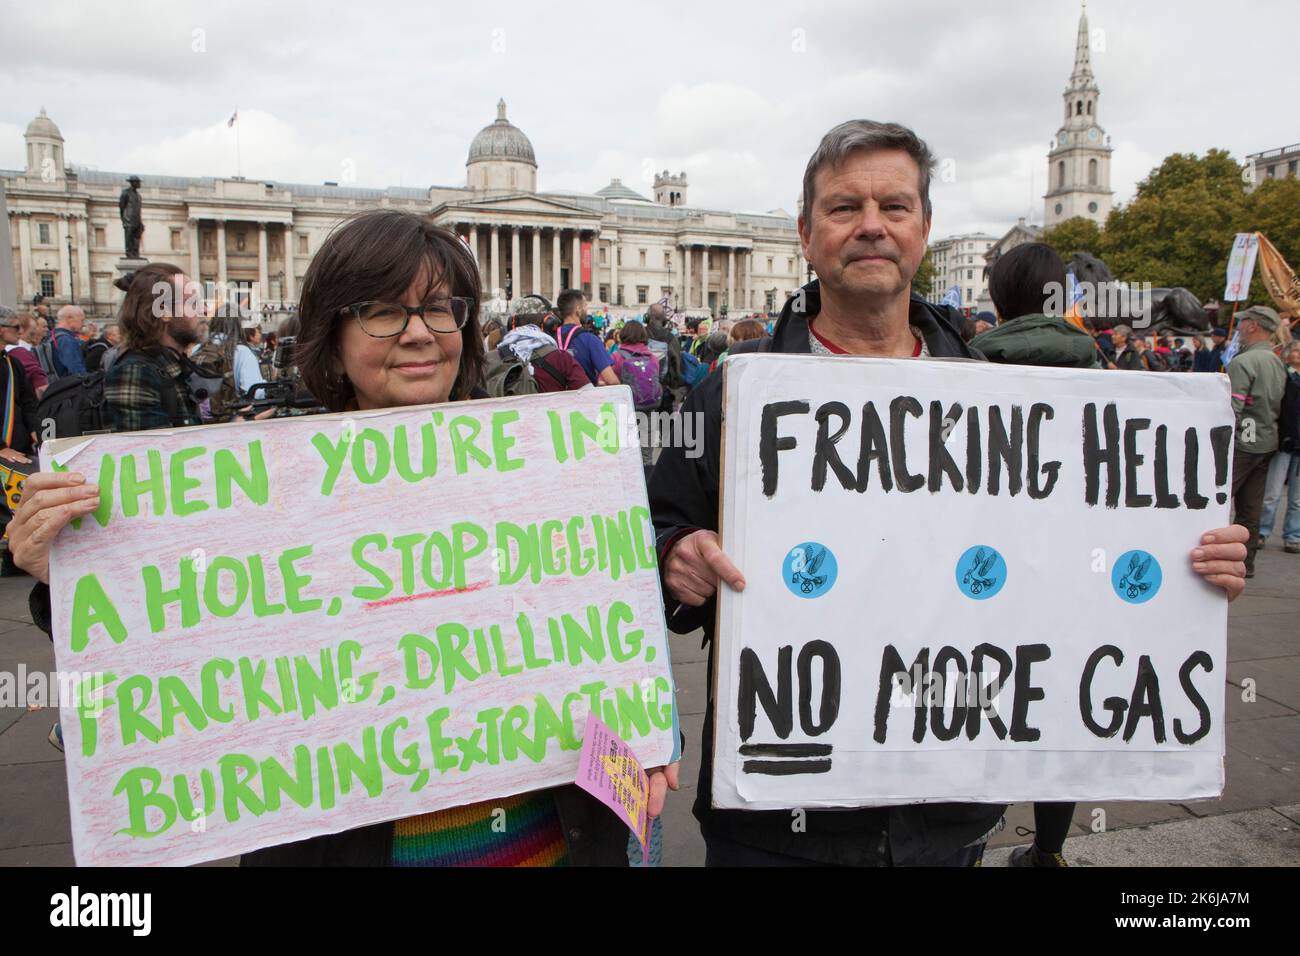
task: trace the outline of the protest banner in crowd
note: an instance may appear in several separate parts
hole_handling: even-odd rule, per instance
[[[101,508],[59,535],[52,556],[53,633],[59,670],[82,675],[79,694],[62,708],[75,856],[80,864],[189,863],[541,788],[574,783],[588,714],[594,711],[648,768],[668,763],[677,742],[672,681],[650,515],[628,390],[607,388],[534,397],[60,440],[42,448],[42,468],[80,471],[100,485]]]
[[[718,807],[755,809],[871,805],[930,800],[978,801],[1211,798],[1222,790],[1227,601],[1193,572],[1189,555],[1206,530],[1227,525],[1233,419],[1224,376],[1108,375],[1102,371],[1015,367],[970,362],[754,355],[726,362],[721,544],[747,578],[743,593],[722,588],[718,626],[714,800]]]

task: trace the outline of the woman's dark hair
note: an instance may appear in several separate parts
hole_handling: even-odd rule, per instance
[[[618,340],[620,344],[646,344],[648,339],[646,328],[640,321],[631,320],[624,323],[618,334]]]
[[[243,338],[242,340],[245,345],[252,345],[257,336],[261,332],[260,327],[256,326],[242,329]]]
[[[354,387],[338,370],[338,353],[343,322],[350,320],[344,310],[351,304],[369,300],[400,301],[416,279],[425,278],[428,292],[443,286],[447,295],[468,298],[468,318],[461,333],[462,345],[458,371],[449,399],[464,400],[481,384],[484,360],[483,338],[478,319],[481,297],[481,286],[477,265],[466,246],[451,232],[415,213],[386,210],[358,214],[339,225],[327,238],[309,265],[302,284],[297,318],[299,322],[295,358],[305,387],[330,411],[345,411],[355,399]],[[281,336],[289,334],[282,325]]]
[[[1029,243],[1015,247],[997,259],[990,272],[988,284],[989,292],[1000,318],[1005,321],[1028,315],[1048,314],[1048,301],[1054,297],[1061,307],[1053,310],[1059,317],[1064,308],[1064,298],[1067,280],[1065,264],[1053,248],[1043,243]]]
[[[124,275],[114,282],[115,287],[126,293],[117,316],[117,322],[122,331],[124,340],[123,350],[157,354],[162,348],[162,337],[166,329],[162,314],[174,315],[183,303],[184,288],[178,288],[177,278],[185,274],[179,267],[165,263],[152,263],[128,275]]]

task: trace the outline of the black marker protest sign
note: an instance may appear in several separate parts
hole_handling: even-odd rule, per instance
[[[749,809],[867,805],[918,800],[1184,799],[1216,796],[1222,788],[1226,600],[1192,571],[1189,554],[1204,531],[1227,524],[1233,418],[1225,377],[1009,367],[967,362],[754,355],[727,361],[721,538],[749,583],[742,595],[724,588],[719,607],[714,804]]]

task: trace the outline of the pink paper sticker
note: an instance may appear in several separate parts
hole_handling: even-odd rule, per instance
[[[647,857],[649,778],[629,746],[592,712],[588,717],[576,781],[578,786],[611,808],[628,826],[642,847],[643,860]]]

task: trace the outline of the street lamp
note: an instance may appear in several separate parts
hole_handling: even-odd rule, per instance
[[[72,239],[70,235],[66,239],[67,244],[69,271],[69,296],[71,304],[76,304],[75,295],[75,283],[72,246]]]

